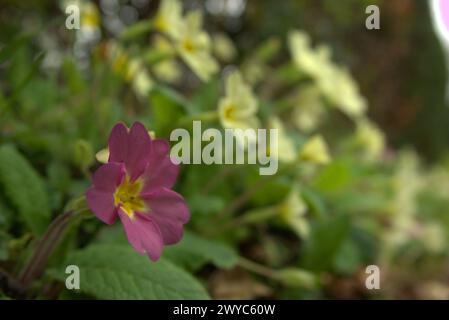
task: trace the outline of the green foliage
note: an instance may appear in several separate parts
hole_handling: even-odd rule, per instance
[[[318,222],[313,226],[310,238],[301,256],[301,264],[307,269],[315,271],[323,271],[331,269],[337,256],[344,246],[345,241],[349,234],[350,226],[348,217],[340,216],[342,217],[335,217],[325,221]]]
[[[66,265],[77,265],[80,269],[80,289],[91,296],[102,299],[207,299],[208,295],[202,285],[190,275],[170,262],[162,259],[156,263],[149,262],[147,257],[138,255],[131,247],[107,245],[94,245],[86,249],[75,251],[66,258]],[[50,276],[65,282],[67,275],[57,269],[48,271]]]
[[[51,222],[51,216],[68,211],[87,213],[85,193],[99,164],[95,155],[107,147],[109,131],[119,120],[129,126],[135,121],[140,121],[160,139],[168,140],[173,129],[192,130],[192,122],[200,119],[203,131],[210,128],[223,132],[226,127],[267,129],[279,122],[279,170],[274,176],[260,176],[258,164],[211,165],[183,164],[173,189],[185,198],[192,216],[179,243],[164,247],[161,260],[155,263],[133,251],[120,222],[108,227],[94,217],[69,225],[61,234],[57,246],[48,260],[47,278],[33,280],[32,292],[45,299],[47,280],[66,281],[65,266],[76,263],[81,269],[81,292],[60,291],[59,299],[146,299],[230,297],[307,299],[314,298],[340,298],[339,280],[359,284],[364,267],[370,264],[387,266],[390,284],[381,291],[386,298],[408,296],[399,290],[410,287],[414,298],[447,291],[447,286],[439,281],[446,273],[449,251],[449,161],[430,157],[447,153],[449,111],[444,107],[443,92],[446,85],[443,53],[430,24],[426,2],[396,6],[385,0],[348,0],[343,3],[333,0],[284,0],[248,1],[241,17],[232,17],[232,23],[223,23],[224,16],[205,11],[204,29],[189,33],[189,41],[178,43],[179,39],[156,28],[153,19],[156,2],[138,10],[140,20],[126,27],[120,36],[112,35],[100,7],[97,26],[89,25],[90,30],[97,28],[99,37],[83,43],[84,32],[57,29],[64,13],[36,3],[37,12],[9,0],[2,9],[0,28],[0,266],[13,275],[22,270]],[[363,26],[368,4],[380,5],[382,32],[367,32]],[[194,49],[187,57],[180,52],[198,35],[203,45],[210,36],[211,50],[195,58]],[[227,36],[235,56],[227,61],[217,53],[217,33]],[[409,151],[405,158],[397,143],[418,146],[427,158]],[[216,71],[205,77],[197,70],[214,67],[206,64],[209,55],[219,63]],[[294,49],[289,36],[294,28],[305,42]],[[313,147],[307,157],[299,156],[313,138],[326,144]],[[241,80],[228,87],[228,75],[241,73]],[[442,290],[426,290],[437,282]],[[372,129],[360,134],[361,123]],[[190,11],[183,2],[183,18]],[[421,50],[413,50],[415,43],[423,43]],[[349,296],[366,297],[359,290]],[[230,104],[229,114],[219,107]],[[97,1],[82,1],[95,8]],[[382,54],[390,57],[377,63]],[[0,300],[8,298],[0,291]],[[233,292],[236,282],[240,292]],[[256,103],[255,111],[247,106]]]
[[[180,243],[175,246],[169,246],[164,249],[163,258],[170,260],[177,265],[189,270],[196,270],[208,263],[212,263],[216,266],[222,268],[230,268],[236,265],[238,256],[235,251],[225,245],[218,242],[207,239],[186,230]],[[129,246],[122,226],[116,226],[112,227],[104,227],[97,236],[95,242],[99,244],[109,244]]]
[[[22,155],[13,147],[8,145],[0,146],[0,183],[8,199],[17,210],[21,217],[26,223],[31,230],[37,234],[42,234],[46,228],[50,220],[50,214],[48,198],[43,181],[39,175]]]

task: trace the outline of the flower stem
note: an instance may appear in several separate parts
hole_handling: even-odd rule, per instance
[[[154,24],[153,20],[144,20],[133,25],[124,30],[120,36],[121,41],[126,41],[133,40],[148,33],[154,29]]]
[[[16,279],[6,271],[1,268],[0,269],[0,289],[7,295],[13,298],[20,299],[26,298],[25,297],[25,289],[21,282]]]
[[[222,232],[230,229],[239,227],[247,225],[255,224],[259,222],[264,221],[273,217],[277,215],[279,210],[278,211],[278,206],[274,205],[276,206],[272,206],[259,209],[255,209],[248,211],[237,217],[229,223],[224,225],[220,230]]]
[[[48,261],[48,260],[55,249],[64,233],[71,224],[76,218],[80,217],[82,213],[87,211],[84,209],[76,211],[72,210],[60,215],[52,222],[43,236],[39,241],[33,254],[25,267],[21,273],[19,279],[25,289],[28,289],[31,283],[36,279],[42,276]]]
[[[245,269],[268,278],[274,279],[278,279],[275,271],[271,269],[259,264],[245,258],[241,257],[240,257],[238,261],[238,265]]]

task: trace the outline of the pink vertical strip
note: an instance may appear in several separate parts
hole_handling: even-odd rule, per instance
[[[445,26],[446,28],[446,32],[449,32],[449,0],[439,0],[439,4],[440,12],[442,18]]]

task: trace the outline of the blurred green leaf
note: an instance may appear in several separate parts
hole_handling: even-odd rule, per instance
[[[165,247],[163,253],[163,257],[188,270],[196,270],[206,263],[210,262],[221,268],[232,268],[237,262],[238,257],[235,251],[229,247],[219,242],[209,239],[203,238],[189,231],[185,231],[182,240],[177,244]],[[111,227],[104,227],[98,234],[95,240],[95,244],[112,244],[117,245],[130,246],[127,240],[122,226],[119,225]]]
[[[349,219],[345,216],[339,216],[328,220],[315,223],[312,228],[311,234],[301,258],[301,265],[310,270],[315,271],[325,271],[331,269],[335,258],[338,254],[348,236],[350,228]]]
[[[157,136],[169,136],[171,131],[175,128],[178,121],[185,113],[187,108],[187,102],[175,92],[166,88],[156,87],[150,94],[150,100],[152,111],[154,118],[153,127],[156,132]]]
[[[17,51],[20,47],[24,45],[31,40],[32,36],[28,34],[23,34],[19,35],[13,39],[6,45],[0,49],[0,64],[1,64],[11,58]]]
[[[81,291],[100,299],[209,299],[208,294],[202,286],[194,277],[165,259],[161,259],[157,262],[151,262],[148,257],[140,255],[130,247],[107,245],[94,245],[82,250],[78,250],[67,257],[63,270],[53,269],[49,271],[47,275],[64,282],[67,276],[64,272],[66,265],[77,265],[80,270],[80,287]]]
[[[23,219],[31,230],[37,234],[42,234],[49,223],[50,217],[49,203],[44,184],[39,175],[22,155],[12,146],[8,145],[0,146],[0,183],[4,188],[6,196],[17,209]]]
[[[94,162],[95,158],[92,146],[89,142],[85,140],[80,139],[75,142],[74,151],[74,161],[79,167],[82,171],[86,171]]]
[[[227,269],[233,267],[237,263],[238,257],[236,252],[228,246],[213,240],[204,238],[190,232],[185,232],[184,236],[179,244],[172,246],[166,247],[164,256],[176,263],[192,264],[185,260],[188,254],[190,261],[194,262],[197,259],[202,259],[206,262],[211,262],[218,267]]]
[[[310,289],[316,287],[318,282],[316,276],[308,271],[297,268],[286,268],[276,272],[276,278],[282,283],[286,286],[293,287],[306,288]]]
[[[349,162],[343,159],[339,159],[334,161],[323,169],[315,181],[315,187],[322,191],[327,192],[340,192],[347,187],[351,182],[353,177],[352,176],[350,164]]]
[[[359,248],[351,239],[347,239],[342,245],[335,258],[334,265],[336,271],[341,273],[350,274],[355,273],[362,263],[362,258],[360,253]]]

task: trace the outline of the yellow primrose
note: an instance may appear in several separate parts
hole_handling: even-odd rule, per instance
[[[138,58],[131,58],[120,46],[115,43],[110,43],[108,46],[108,57],[112,64],[112,69],[126,81],[130,83],[137,96],[141,97],[145,97],[153,87],[154,83],[144,65],[143,61]]]
[[[367,106],[366,100],[360,93],[357,84],[346,69],[339,66],[331,61],[330,51],[328,47],[321,45],[314,49],[311,46],[309,37],[306,33],[296,30],[290,32],[288,37],[291,54],[294,62],[300,71],[305,73],[313,78],[322,92],[329,100],[332,104],[353,119],[361,117],[366,112]]]
[[[367,107],[367,100],[360,94],[358,86],[350,74],[347,69],[336,66],[332,66],[327,68],[323,76],[319,79],[317,84],[321,89],[323,93],[335,107],[339,109],[349,117],[355,120],[361,118],[366,113]]]
[[[331,63],[330,58],[330,50],[324,45],[319,46],[315,49],[311,47],[309,35],[301,31],[295,30],[288,33],[288,44],[294,62],[299,70],[316,79],[321,78]]]
[[[210,77],[218,71],[218,64],[211,54],[211,42],[208,34],[202,30],[202,19],[203,21],[202,11],[190,11],[183,20],[182,24],[178,27],[179,29],[174,38],[176,48],[180,56],[185,62],[202,81],[208,81]]]
[[[167,58],[165,58],[161,61],[154,63],[152,70],[157,78],[165,82],[173,84],[179,81],[182,75],[182,73],[177,62],[174,58],[170,58],[176,51],[174,47],[171,42],[167,39],[160,35],[156,35],[153,39],[152,46],[156,52],[167,55]]]
[[[90,2],[83,2],[81,8],[81,18],[80,22],[82,27],[96,28],[99,27],[100,23],[100,14],[98,9],[94,3]]]
[[[271,117],[268,122],[268,127],[271,129],[277,129],[278,135],[278,140],[277,157],[281,162],[291,163],[295,161],[297,154],[295,146],[292,140],[288,135],[282,122],[279,118],[275,117]],[[271,155],[275,156],[272,153]]]
[[[260,125],[259,119],[257,118],[258,104],[257,100],[251,89],[243,80],[239,71],[234,71],[227,76],[225,89],[226,94],[219,102],[219,107],[218,105],[220,122],[224,128],[257,129]]]
[[[182,21],[182,6],[179,0],[162,0],[158,11],[155,18],[154,23],[157,30],[171,37],[176,36],[180,29],[180,25]]]
[[[298,189],[294,187],[290,192],[286,198],[281,204],[279,208],[281,219],[288,225],[292,228],[299,237],[304,238],[308,236],[310,227],[308,222],[305,216],[307,211],[307,207]]]
[[[131,84],[132,87],[137,96],[141,98],[147,97],[149,93],[152,89],[154,85],[154,83],[147,70],[146,69],[142,69],[137,72],[136,73],[132,79]]]
[[[294,98],[293,102],[296,106],[293,112],[292,116],[292,120],[296,127],[300,130],[306,132],[310,132],[315,130],[320,123],[322,119],[325,115],[325,107],[321,98],[319,90],[316,86],[310,85],[300,89],[298,94]]]
[[[305,144],[300,152],[299,158],[301,160],[323,165],[328,164],[331,160],[326,142],[321,135],[315,135],[308,140]]]
[[[219,59],[224,62],[228,62],[235,58],[236,54],[237,56],[237,51],[232,41],[228,36],[227,34],[223,33],[217,33],[212,37],[212,41],[213,51],[214,53],[218,58]]]
[[[103,163],[103,164],[108,163],[109,155],[109,150],[108,148],[104,148],[97,152],[95,156],[98,162]],[[155,132],[153,131],[148,131],[148,133],[153,140],[156,136]]]
[[[129,63],[126,80],[131,82],[131,85],[137,96],[142,97],[146,97],[151,89],[152,89],[154,84],[148,72],[144,66],[142,61],[137,58],[133,58]]]
[[[130,58],[128,54],[123,50],[123,48],[116,43],[111,41],[107,43],[106,48],[107,59],[108,58],[112,65],[112,70],[126,80],[129,80],[131,77],[129,73]]]
[[[363,147],[365,151],[366,157],[370,159],[378,159],[380,155],[381,155],[385,148],[385,135],[378,126],[369,120],[364,119],[357,122],[356,137],[357,143]]]
[[[162,61],[158,63],[153,66],[153,71],[156,77],[162,81],[167,83],[174,84],[178,82],[181,79],[182,73],[178,65],[175,60],[165,60],[167,61]]]

